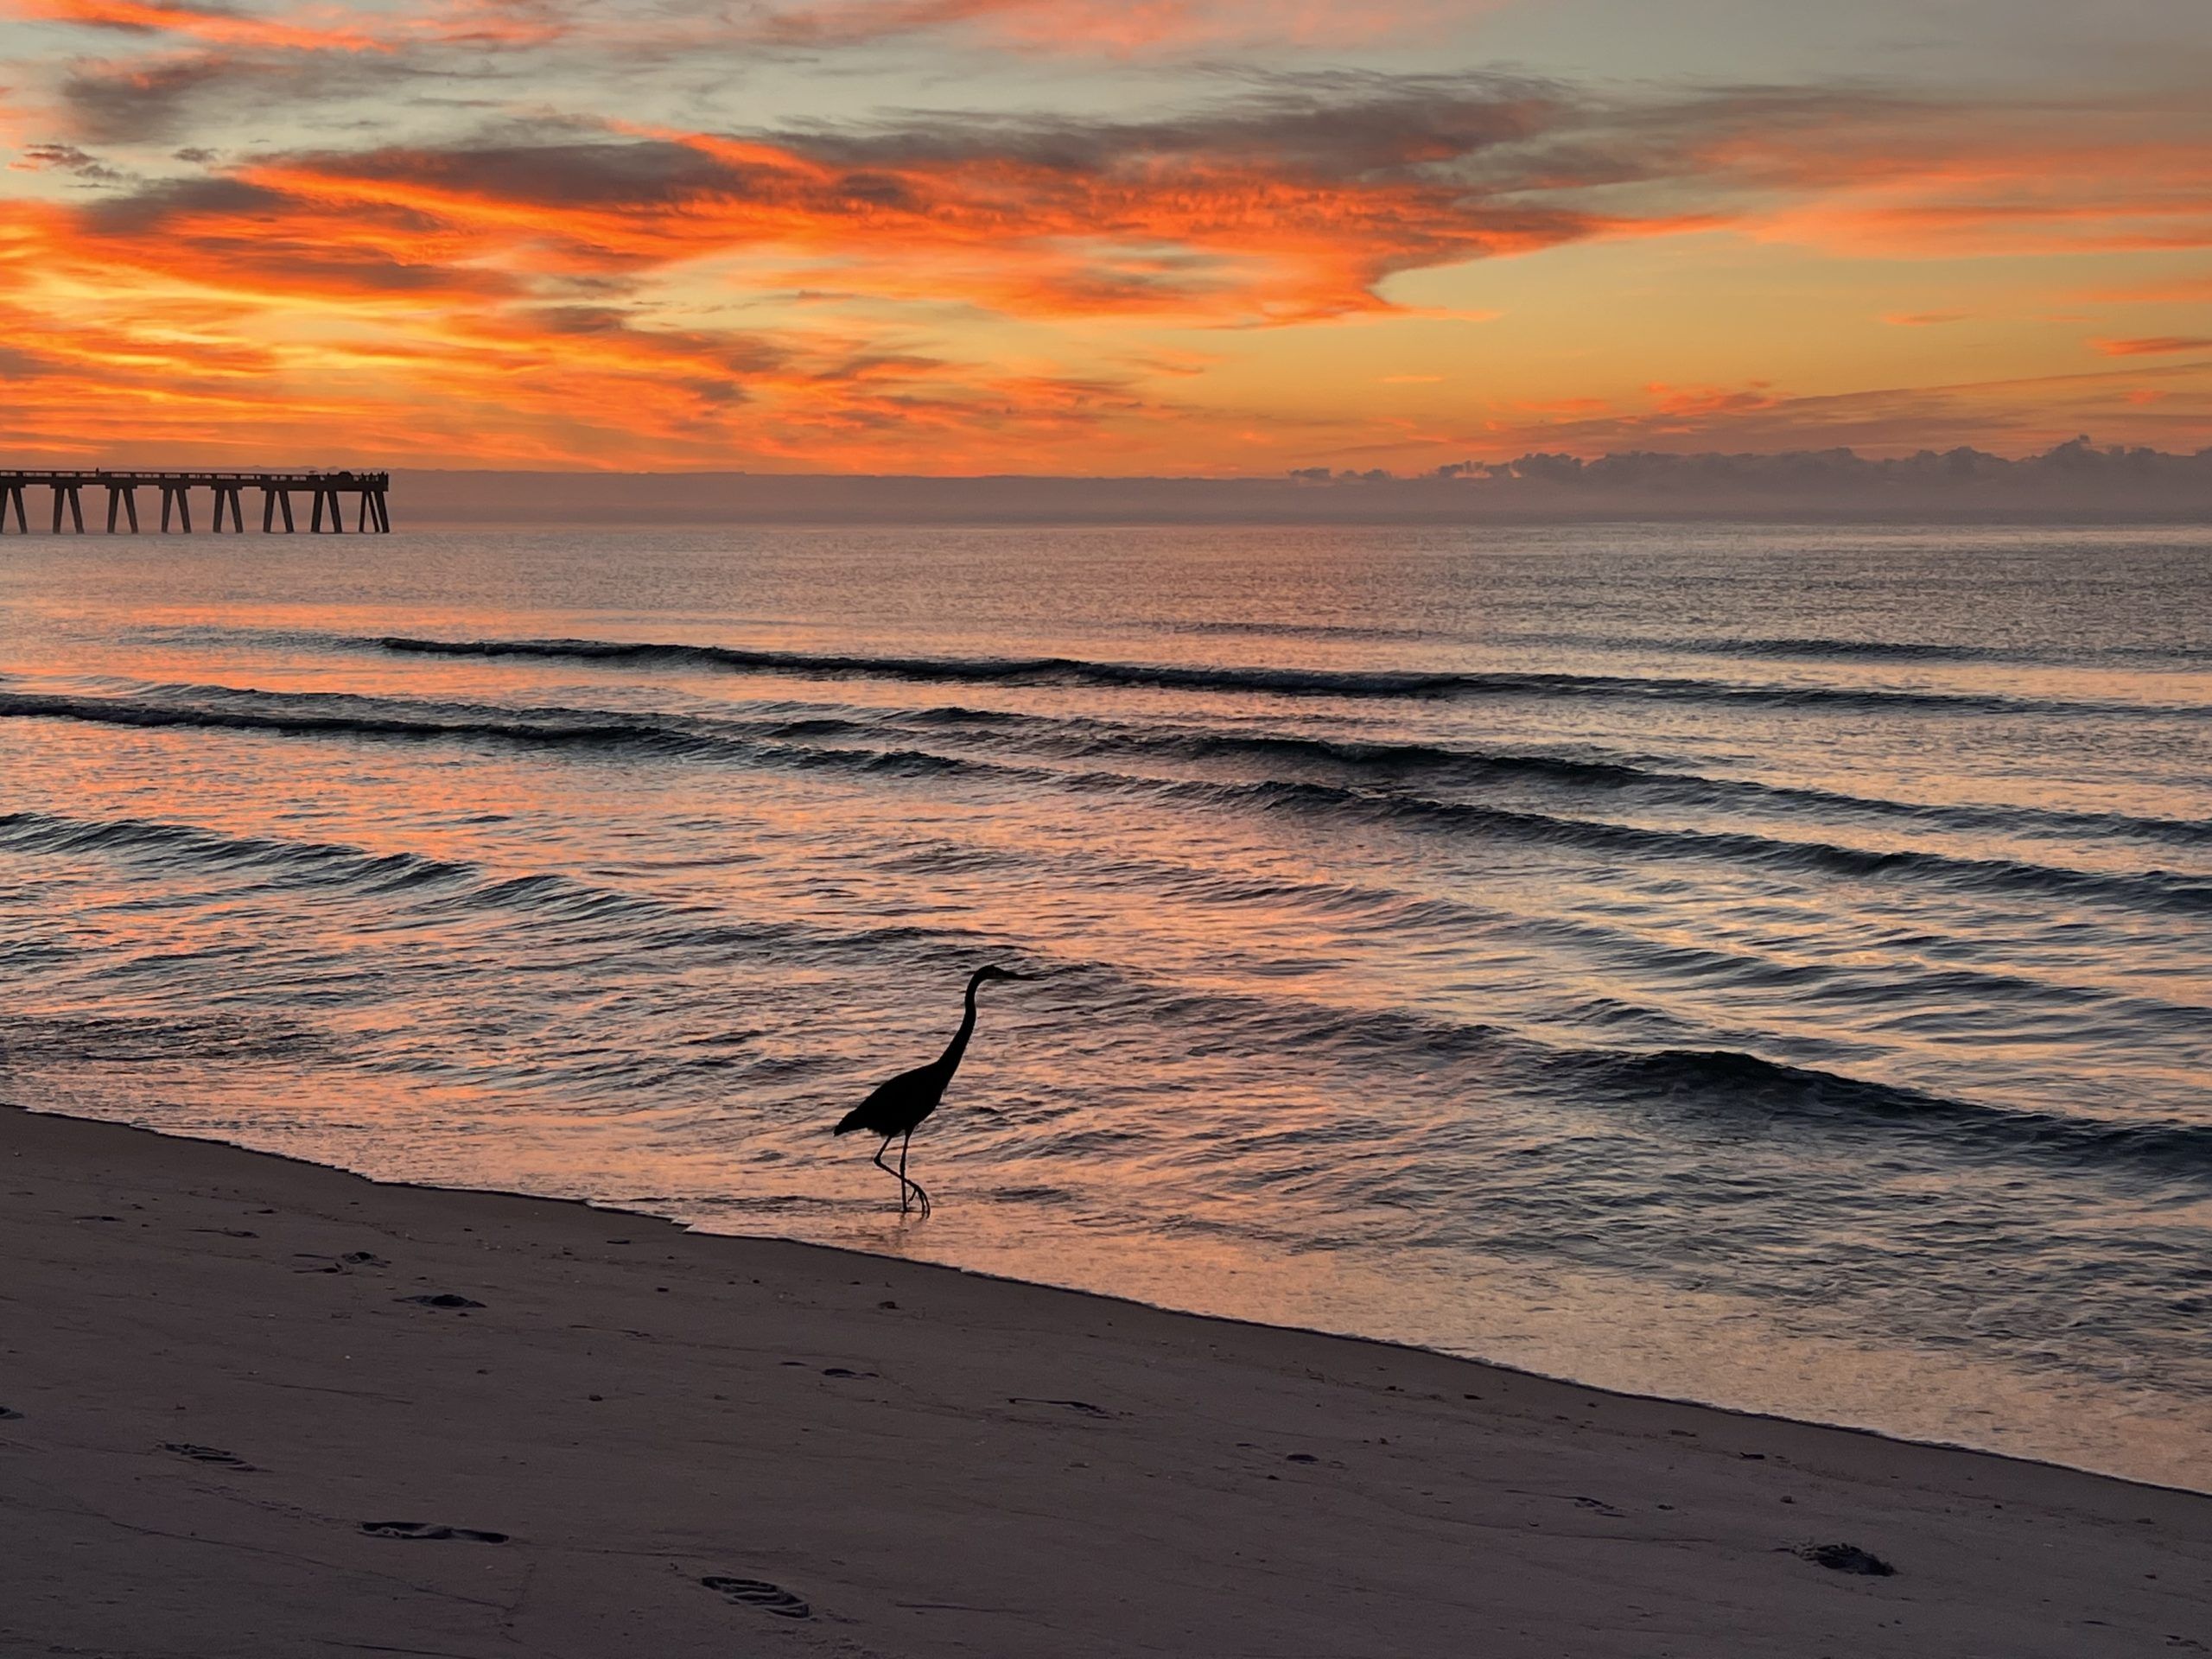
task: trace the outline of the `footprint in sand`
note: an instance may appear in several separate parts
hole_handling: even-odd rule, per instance
[[[1009,1396],[1007,1402],[1012,1405],[1030,1404],[1060,1408],[1099,1419],[1110,1419],[1114,1414],[1104,1408],[1084,1401],[1070,1399],[1053,1399],[1024,1396]]]
[[[200,1463],[250,1471],[254,1467],[235,1454],[223,1449],[191,1443],[162,1443],[162,1449],[175,1455]]]
[[[416,1541],[462,1541],[501,1545],[509,1541],[509,1535],[499,1532],[408,1521],[385,1521],[360,1522],[360,1531],[374,1536]]]
[[[20,1411],[0,1406],[0,1421],[19,1420],[24,1414]]]
[[[733,1604],[746,1605],[781,1617],[798,1619],[810,1618],[811,1608],[804,1599],[770,1582],[743,1578],[709,1576],[701,1578],[702,1585],[725,1596]]]
[[[1847,1543],[1815,1544],[1800,1546],[1795,1551],[1801,1558],[1834,1571],[1868,1576],[1892,1576],[1896,1572],[1895,1567],[1869,1552]]]
[[[468,1298],[450,1293],[406,1296],[395,1299],[396,1301],[437,1308],[457,1309],[483,1308],[486,1305]]]
[[[386,1268],[391,1263],[367,1251],[354,1251],[335,1257],[327,1257],[313,1253],[301,1252],[295,1254],[320,1265],[295,1270],[301,1273],[346,1274],[359,1267]]]

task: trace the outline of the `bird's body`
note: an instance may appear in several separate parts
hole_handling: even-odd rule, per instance
[[[976,988],[989,979],[1019,980],[1027,976],[994,967],[985,967],[971,976],[965,992],[963,1022],[938,1059],[901,1073],[882,1084],[833,1128],[835,1136],[864,1129],[884,1137],[873,1161],[900,1180],[902,1212],[909,1207],[909,1193],[919,1199],[925,1217],[931,1208],[926,1191],[906,1175],[906,1146],[914,1129],[937,1109],[964,1055],[976,1024]],[[901,1160],[896,1172],[881,1160],[893,1139],[901,1140]]]

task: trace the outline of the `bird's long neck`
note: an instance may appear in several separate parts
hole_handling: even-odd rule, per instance
[[[971,979],[967,988],[962,1023],[938,1063],[948,1078],[959,1065],[972,1035],[976,1020],[976,992],[980,980]]]

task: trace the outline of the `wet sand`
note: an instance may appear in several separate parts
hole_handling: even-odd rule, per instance
[[[0,1651],[204,1659],[227,1655],[2086,1655],[2212,1652],[2212,1499],[1984,1455],[1588,1390],[1414,1351],[1203,1319],[815,1247],[690,1235],[666,1223],[543,1200],[396,1186],[238,1149],[0,1109]],[[1839,1569],[1800,1551],[1846,1544],[1895,1567],[1889,1576]]]

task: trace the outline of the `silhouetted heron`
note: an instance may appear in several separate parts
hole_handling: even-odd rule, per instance
[[[988,965],[976,971],[967,984],[962,1023],[940,1058],[928,1065],[903,1072],[881,1084],[835,1126],[833,1135],[863,1128],[885,1137],[872,1162],[900,1180],[902,1214],[910,1207],[909,1190],[919,1201],[925,1219],[930,1213],[931,1201],[925,1189],[906,1173],[908,1147],[913,1130],[937,1109],[965,1052],[976,1021],[976,991],[988,980],[1023,980],[1030,976]],[[893,1138],[901,1140],[900,1166],[894,1171],[882,1160]]]

